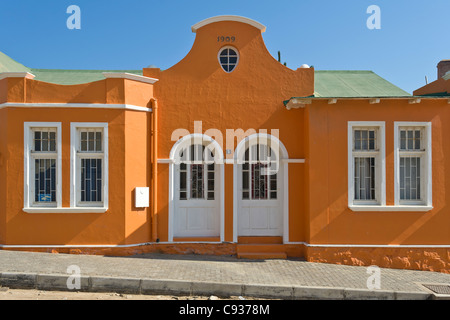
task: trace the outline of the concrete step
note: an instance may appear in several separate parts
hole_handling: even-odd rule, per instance
[[[258,260],[277,259],[286,259],[287,257],[286,253],[279,252],[275,253],[267,253],[243,252],[241,253],[237,253],[237,257],[240,259],[253,259]]]
[[[241,244],[281,244],[283,243],[283,239],[282,237],[272,236],[240,236],[242,237],[238,237],[238,243]]]
[[[286,259],[287,257],[283,244],[237,244],[237,258],[258,259]]]
[[[280,244],[238,244],[237,247],[237,252],[262,252],[266,253],[275,252],[284,252],[284,246]]]

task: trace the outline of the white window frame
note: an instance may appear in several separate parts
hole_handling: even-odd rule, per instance
[[[385,122],[359,121],[349,121],[348,124],[348,206],[352,209],[356,208],[364,210],[374,206],[376,208],[386,206],[386,180],[385,157]],[[354,200],[354,158],[359,156],[371,156],[375,157],[375,196],[376,200]],[[377,151],[354,151],[353,148],[354,143],[353,138],[355,128],[356,129],[376,129],[377,134],[376,135]]]
[[[218,53],[218,60],[221,67],[224,72],[228,73],[232,73],[237,67],[239,63],[240,58],[240,54],[236,47],[230,46],[225,46],[221,48],[220,49]],[[226,71],[223,66],[220,59],[221,55],[221,53],[226,49],[232,49],[235,53],[236,51],[237,59],[233,69],[230,71]],[[230,64],[231,63],[228,63],[228,67]]]
[[[61,122],[24,122],[24,210],[35,208],[46,210],[46,209],[59,208],[62,206],[62,155],[61,157],[62,137]],[[51,155],[51,157],[56,159],[56,203],[47,204],[45,203],[36,204],[34,201],[35,190],[34,189],[34,159],[42,156],[38,155],[34,156],[32,152],[33,148],[33,140],[34,138],[33,133],[35,129],[56,129],[56,155]]]
[[[108,194],[109,167],[108,164],[108,123],[94,123],[85,122],[81,123],[70,123],[71,139],[71,150],[70,173],[70,202],[71,208],[77,208],[86,209],[86,212],[91,212],[90,208],[102,208],[105,212],[108,208],[109,203]],[[79,181],[81,169],[80,166],[81,158],[89,157],[91,156],[98,157],[102,157],[103,161],[102,171],[103,175],[102,184],[102,190],[103,192],[102,197],[103,201],[99,203],[92,202],[84,204],[80,202],[80,190]],[[78,147],[80,144],[80,129],[102,129],[103,134],[102,137],[102,148],[103,152],[98,154],[84,153],[78,153]]]
[[[432,131],[431,122],[394,122],[394,166],[395,204],[396,206],[423,207],[432,208],[432,137],[431,139]],[[408,200],[400,200],[400,157],[403,155],[416,156],[421,158],[421,189],[422,201]],[[399,139],[400,137],[400,128],[423,128],[423,134],[421,143],[426,149],[422,151],[401,151]]]

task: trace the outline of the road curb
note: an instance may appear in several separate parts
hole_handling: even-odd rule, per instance
[[[424,300],[433,299],[433,294],[425,292],[407,292],[376,290],[370,290],[350,288],[302,286],[285,286],[281,285],[275,286],[263,284],[247,284],[185,281],[181,280],[128,278],[97,276],[80,276],[79,280],[80,287],[72,290],[68,289],[68,283],[75,284],[71,275],[1,272],[0,277],[0,287],[8,287],[12,289],[33,289],[53,291],[113,292],[135,294],[147,294],[206,296],[212,295],[225,297],[236,296],[244,296],[260,298],[295,300],[402,300]]]

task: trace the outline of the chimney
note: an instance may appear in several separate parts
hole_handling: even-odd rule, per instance
[[[438,79],[442,78],[449,70],[450,72],[450,60],[442,60],[438,63],[437,67],[438,71]]]

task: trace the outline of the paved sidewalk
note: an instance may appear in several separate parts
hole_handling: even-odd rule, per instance
[[[4,287],[17,288],[35,288],[43,290],[67,290],[68,268],[73,265],[78,266],[81,273],[81,291],[118,292],[150,294],[244,296],[290,299],[432,299],[437,297],[432,292],[422,287],[421,283],[437,283],[450,285],[450,274],[407,270],[381,269],[381,290],[367,290],[367,280],[371,275],[366,267],[347,266],[313,263],[297,260],[247,260],[229,256],[174,255],[158,254],[149,254],[126,257],[113,257],[6,251],[0,250],[0,285]]]

